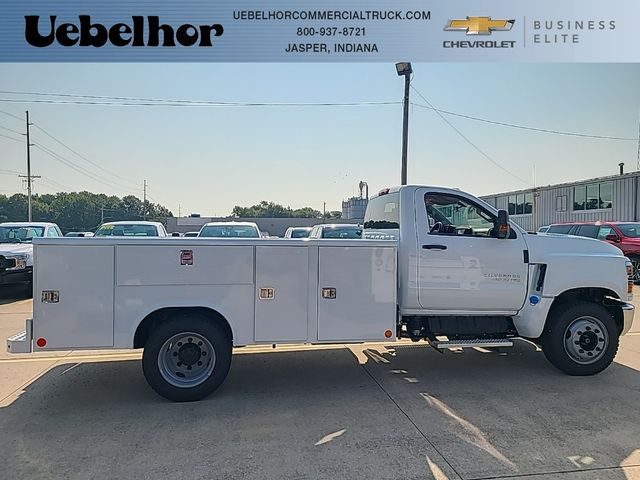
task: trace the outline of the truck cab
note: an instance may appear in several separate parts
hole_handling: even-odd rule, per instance
[[[513,337],[525,337],[539,343],[553,364],[570,374],[593,374],[605,368],[612,360],[617,350],[617,338],[630,329],[633,315],[631,265],[618,249],[606,243],[585,238],[530,234],[508,220],[506,212],[497,210],[482,200],[456,189],[424,186],[405,186],[383,190],[369,201],[364,220],[364,238],[398,240],[398,337],[429,341],[438,348],[454,346],[510,345]]]

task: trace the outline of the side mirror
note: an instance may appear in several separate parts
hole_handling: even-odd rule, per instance
[[[607,234],[604,239],[606,241],[613,242],[617,243],[620,242],[620,239],[617,234]]]
[[[508,212],[505,210],[499,210],[498,212],[496,230],[496,238],[504,239],[509,237],[510,231],[509,221],[508,216]]]

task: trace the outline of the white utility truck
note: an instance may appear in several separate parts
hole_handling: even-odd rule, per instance
[[[231,364],[232,348],[253,344],[391,341],[400,338],[428,341],[435,348],[511,346],[514,337],[525,337],[541,345],[546,357],[557,367],[570,375],[593,375],[609,366],[617,352],[619,336],[629,330],[633,319],[631,266],[620,250],[604,242],[585,238],[530,234],[508,221],[507,214],[460,190],[421,186],[405,186],[382,191],[368,203],[362,240],[285,240],[182,238],[146,239],[125,238],[35,239],[34,318],[27,321],[26,331],[8,339],[8,349],[11,353],[71,349],[144,348],[142,364],[145,377],[158,394],[175,401],[198,400],[215,390],[224,380]]]

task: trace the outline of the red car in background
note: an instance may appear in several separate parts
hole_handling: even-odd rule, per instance
[[[553,233],[560,234],[573,235],[594,238],[605,241],[621,249],[624,255],[630,259],[634,268],[634,283],[640,283],[640,223],[634,222],[574,222],[572,223],[552,224],[549,228],[546,233],[553,234]]]

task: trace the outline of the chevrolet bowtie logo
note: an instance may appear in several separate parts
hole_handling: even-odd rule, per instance
[[[450,20],[444,30],[449,31],[466,31],[466,35],[490,35],[492,31],[496,30],[501,31],[506,31],[510,30],[515,22],[515,20],[492,20],[491,17],[466,17],[466,20]]]

